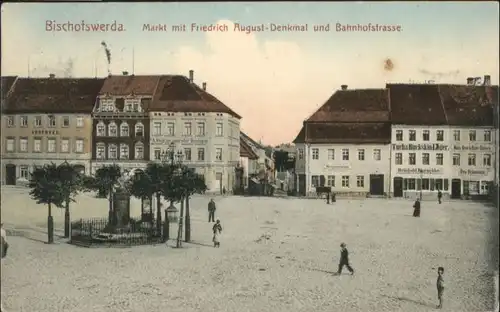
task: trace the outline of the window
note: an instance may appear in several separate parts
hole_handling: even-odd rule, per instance
[[[144,134],[144,128],[143,124],[139,122],[140,123],[136,123],[135,128],[135,136],[138,137],[142,137]]]
[[[373,152],[373,159],[376,161],[380,161],[381,159],[381,149],[374,149]]]
[[[56,120],[55,116],[49,115],[48,120],[48,127],[56,127]]]
[[[335,187],[335,176],[333,175],[328,175],[327,178],[327,185],[331,187]]]
[[[422,164],[425,165],[429,165],[430,163],[430,157],[429,153],[423,153],[422,156]]]
[[[120,144],[120,159],[129,159],[129,146],[126,144]]]
[[[96,127],[96,134],[101,137],[106,136],[106,127],[104,123],[103,122],[99,122]]]
[[[120,136],[123,137],[129,137],[129,126],[127,122],[122,122],[120,126]]]
[[[342,176],[342,187],[344,188],[348,188],[349,186],[349,176]]]
[[[205,134],[205,123],[201,122],[198,122],[197,125],[197,136],[204,136]]]
[[[317,148],[313,148],[312,151],[312,159],[314,160],[318,160],[319,158],[319,149]]]
[[[96,159],[103,160],[105,159],[105,144],[103,143],[99,143],[97,144],[96,145]]]
[[[222,148],[216,148],[216,160],[218,161],[222,161]]]
[[[474,154],[468,154],[468,165],[471,166],[475,166],[476,164],[476,155]]]
[[[409,153],[409,165],[416,165],[416,153]]]
[[[69,127],[70,125],[70,118],[67,116],[63,116],[62,118],[63,120],[62,127]]]
[[[159,122],[154,122],[153,127],[153,135],[161,135],[161,123]]]
[[[396,130],[396,141],[403,141],[403,131],[401,130]]]
[[[33,151],[36,152],[41,152],[41,138],[34,138],[33,145]]]
[[[484,141],[491,141],[491,131],[489,130],[485,130],[484,133]]]
[[[8,152],[14,152],[15,148],[15,139],[13,138],[9,138],[7,139],[6,150]]]
[[[36,116],[34,119],[34,127],[41,127],[42,125],[42,121],[41,116]]]
[[[27,127],[28,125],[28,117],[26,116],[21,116],[20,119],[20,126],[23,127]]]
[[[396,153],[395,156],[395,164],[398,165],[402,165],[402,153]]]
[[[217,123],[216,126],[216,136],[223,136],[223,124],[221,123]]]
[[[29,180],[30,176],[29,178],[29,167],[27,166],[20,166],[20,178],[27,180]]]
[[[460,154],[456,153],[454,154],[453,155],[453,166],[460,166]]]
[[[422,135],[422,140],[425,141],[429,141],[430,139],[430,131],[428,130],[423,130]]]
[[[135,159],[139,160],[144,158],[144,147],[142,143],[136,143],[135,148]]]
[[[27,152],[28,150],[28,139],[26,138],[21,138],[20,141],[20,151],[23,152]]]
[[[15,125],[15,117],[13,116],[7,116],[7,126],[10,127],[14,127]]]
[[[328,160],[334,160],[335,158],[335,149],[328,149]]]
[[[186,136],[191,136],[192,132],[191,131],[192,129],[191,122],[185,122],[184,125],[184,133],[182,133]]]
[[[421,179],[421,189],[424,190],[429,190],[430,188],[430,183],[428,178],[423,178],[425,179]]]
[[[303,159],[304,157],[304,151],[301,147],[299,150],[298,148],[298,157],[299,159]]]
[[[170,136],[174,136],[175,134],[175,124],[173,122],[169,122],[168,124],[167,122],[167,134]]]
[[[56,139],[54,138],[50,138],[48,139],[47,140],[47,152],[52,153],[56,152]]]
[[[409,141],[416,141],[416,131],[414,130],[409,130]]]
[[[480,186],[481,194],[488,194],[489,188],[489,182],[485,181],[481,181]]]
[[[342,160],[349,160],[349,149],[342,149]]]
[[[357,187],[362,188],[364,188],[364,176],[358,176],[357,175],[356,180]]]
[[[483,157],[483,166],[491,166],[491,155],[489,154],[484,154]]]
[[[108,135],[111,137],[116,137],[118,136],[118,132],[116,123],[112,122],[110,122],[108,126]]]
[[[437,130],[436,135],[436,140],[439,141],[444,141],[444,131],[442,130]]]
[[[77,117],[76,120],[76,127],[80,128],[84,127],[84,121],[83,117]]]
[[[154,159],[157,160],[161,160],[161,156],[162,154],[161,149],[154,149]]]
[[[311,183],[313,187],[318,187],[320,184],[320,180],[318,175],[313,175],[311,178]]]
[[[358,152],[358,160],[364,161],[365,159],[365,150],[363,149],[359,149]]]
[[[460,141],[460,130],[454,130],[453,132],[453,136],[455,141]]]
[[[84,151],[84,140],[82,139],[76,139],[75,144],[75,149],[76,153],[83,153]]]
[[[191,161],[191,148],[184,148],[184,160],[189,161]]]
[[[406,179],[407,181],[407,189],[410,190],[415,190],[416,188],[416,180],[413,178],[409,178],[411,179]]]
[[[470,130],[469,133],[469,141],[476,141],[476,131],[474,130]]]
[[[436,165],[443,165],[443,153],[437,153],[436,156]]]
[[[436,191],[437,190],[442,190],[443,188],[443,179],[437,179],[433,180],[435,181],[434,183]]]
[[[69,139],[65,138],[63,138],[62,140],[61,138],[60,148],[62,153],[68,153],[69,151]]]
[[[108,159],[117,159],[118,154],[117,147],[115,144],[109,144],[108,147]]]
[[[204,161],[204,159],[205,153],[204,148],[198,148],[197,152],[198,158],[197,156],[198,161]]]

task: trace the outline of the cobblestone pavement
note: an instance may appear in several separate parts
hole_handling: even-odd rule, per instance
[[[161,245],[120,249],[108,248],[81,248],[68,245],[61,239],[51,246],[37,240],[46,240],[44,230],[47,208],[37,205],[22,191],[2,190],[2,219],[11,235],[9,254],[2,262],[2,300],[6,309],[17,312],[74,311],[117,311],[222,312],[399,311],[432,311],[436,304],[436,268],[444,265],[446,286],[444,311],[491,311],[493,287],[492,269],[494,244],[489,235],[493,223],[488,221],[492,210],[481,204],[469,202],[423,203],[421,218],[412,218],[411,202],[404,200],[341,200],[330,206],[318,200],[231,197],[217,198],[218,213],[224,229],[220,249],[211,248],[211,225],[206,222],[207,197],[195,197],[192,202],[194,244],[185,244],[183,250]],[[72,207],[73,219],[87,215],[106,216],[107,202],[84,195]],[[342,241],[347,243],[356,275],[333,276],[339,256],[339,245]],[[56,212],[56,221],[60,229],[63,212]],[[138,213],[135,205],[131,214]]]

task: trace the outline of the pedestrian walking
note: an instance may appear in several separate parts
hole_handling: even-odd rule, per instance
[[[3,223],[0,224],[1,240],[0,245],[1,259],[5,258],[7,254],[7,252],[9,245],[7,241],[7,237],[5,229],[3,227]],[[5,312],[5,310],[3,306],[3,303],[0,299],[0,312]]]
[[[219,219],[218,218],[215,224],[214,224],[212,229],[213,231],[213,235],[214,249],[215,247],[219,248],[220,246],[220,236],[222,231],[222,227]]]
[[[215,217],[216,205],[213,199],[211,199],[208,205],[208,209],[209,215],[208,222],[215,222]]]
[[[350,275],[354,275],[354,270],[351,266],[349,262],[348,251],[345,243],[341,243],[340,248],[341,246],[341,252],[340,261],[338,267],[337,275],[340,275],[342,272],[343,267],[346,266],[349,271],[352,274]]]
[[[437,308],[441,309],[443,304],[443,300],[444,284],[444,269],[443,267],[439,267],[438,270],[437,285],[438,299],[439,303],[437,307]]]
[[[441,204],[442,202],[442,193],[440,189],[438,189],[438,195],[437,193],[438,199],[438,203]]]
[[[413,217],[420,217],[421,208],[421,204],[419,199],[417,198],[413,206],[414,210],[413,215]]]

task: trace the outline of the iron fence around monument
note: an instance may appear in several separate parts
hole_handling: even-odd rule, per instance
[[[81,219],[71,223],[71,232],[70,243],[75,245],[89,247],[95,247],[102,246],[111,247],[115,246],[119,247],[143,245],[162,243],[162,236],[163,223],[159,231],[156,227],[156,220],[152,220],[144,221],[132,219],[124,226],[118,227],[111,225],[107,218],[92,218],[90,219]]]

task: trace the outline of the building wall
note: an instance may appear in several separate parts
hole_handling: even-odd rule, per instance
[[[6,176],[5,165],[16,165],[16,173],[18,180],[21,176],[21,172],[32,171],[33,166],[54,163],[59,164],[65,161],[72,164],[77,164],[85,167],[86,173],[90,170],[92,122],[90,114],[19,114],[15,115],[2,115],[2,148],[1,152],[2,162],[2,183],[5,183]],[[9,139],[14,139],[14,148],[12,152],[7,150],[10,146]],[[53,152],[49,151],[49,144],[53,139],[55,143]],[[55,125],[49,125],[49,115],[55,119]],[[40,140],[40,151],[35,151],[35,143]],[[14,118],[14,124],[9,125],[9,118]],[[27,141],[27,146],[23,144]],[[27,123],[23,123],[24,119]]]

